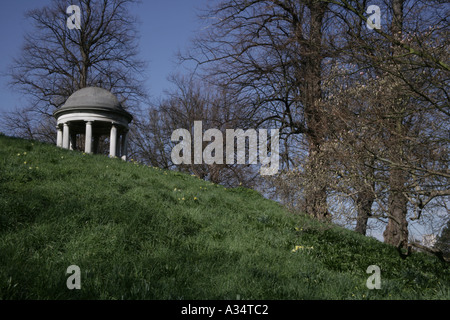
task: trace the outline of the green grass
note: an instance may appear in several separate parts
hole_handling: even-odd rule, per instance
[[[100,156],[64,150],[42,143],[0,136],[0,299],[237,299],[378,299],[450,299],[450,270],[434,257],[417,252],[407,259],[401,259],[394,248],[334,225],[320,223],[303,216],[290,214],[275,202],[265,199],[255,191],[242,188],[229,189],[203,181],[191,176]],[[378,265],[381,269],[381,290],[369,290],[366,286],[368,265]],[[81,268],[81,290],[68,290],[66,268],[75,264]],[[296,246],[303,247],[293,252]]]

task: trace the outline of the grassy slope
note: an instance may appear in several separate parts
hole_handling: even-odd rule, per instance
[[[100,156],[92,156],[60,149],[45,144],[0,136],[0,299],[236,299],[311,299],[450,299],[450,271],[435,258],[419,253],[403,261],[393,248],[345,229],[316,222],[305,217],[290,215],[277,204],[248,189],[226,189],[184,174],[157,169]],[[366,268],[373,264],[381,267],[382,290],[368,290]],[[81,290],[68,290],[66,270],[71,264],[81,267]],[[297,246],[303,246],[295,252],[291,251]]]

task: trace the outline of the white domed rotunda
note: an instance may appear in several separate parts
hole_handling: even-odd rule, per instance
[[[105,89],[97,87],[87,87],[77,91],[71,95],[63,106],[54,112],[54,116],[57,121],[57,146],[67,149],[75,150],[78,135],[84,135],[85,139],[84,148],[86,153],[98,153],[99,138],[102,136],[109,136],[110,149],[109,153],[110,157],[120,157],[125,161],[127,156],[127,148],[129,125],[133,118],[131,114],[124,109],[118,100],[112,93]]]

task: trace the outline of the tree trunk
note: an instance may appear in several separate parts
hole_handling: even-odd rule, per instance
[[[307,214],[322,220],[328,217],[327,202],[327,184],[324,175],[324,162],[321,158],[321,152],[320,148],[326,135],[326,126],[325,119],[322,115],[322,109],[320,102],[322,95],[321,81],[322,77],[322,62],[323,58],[322,47],[322,33],[323,21],[327,8],[328,4],[317,1],[310,1],[307,5],[311,12],[310,29],[309,38],[303,43],[302,64],[304,74],[303,78],[302,99],[308,131],[309,152],[308,167],[311,177],[305,192],[305,210]]]
[[[375,199],[372,191],[369,186],[364,186],[359,193],[356,203],[357,211],[357,222],[356,226],[355,231],[363,235],[366,235],[367,229],[368,220],[371,215],[371,211],[372,205]]]
[[[408,242],[408,223],[406,218],[407,214],[407,200],[403,193],[404,182],[405,180],[405,175],[403,171],[398,169],[392,169],[390,177],[390,193],[388,203],[389,217],[388,224],[383,234],[386,243],[399,247],[406,247]]]
[[[404,107],[402,101],[393,102],[392,111],[392,115],[394,119],[390,120],[390,142],[389,140],[390,155],[393,165],[391,165],[389,182],[390,186],[390,192],[388,202],[388,224],[383,234],[385,242],[401,248],[407,247],[408,241],[407,205],[408,201],[404,194],[405,183],[407,179],[406,172],[397,166],[402,163],[403,146],[405,134],[405,129],[400,116]],[[403,21],[403,4],[404,0],[392,0],[393,15],[391,27],[391,31],[394,38],[400,41],[402,37]],[[401,50],[398,46],[392,45],[392,55],[399,55]]]
[[[315,147],[311,147],[307,166],[308,174],[304,192],[305,196],[305,213],[319,220],[325,220],[329,218],[329,215],[327,203],[327,185],[326,170],[324,170],[325,165],[320,157],[320,152]]]
[[[355,231],[363,235],[366,235],[367,229],[368,220],[372,213],[372,206],[375,199],[375,182],[374,171],[375,162],[373,158],[368,160],[362,159],[363,163],[360,169],[363,175],[360,179],[361,179],[358,187],[358,192],[356,201],[357,217],[357,221]]]

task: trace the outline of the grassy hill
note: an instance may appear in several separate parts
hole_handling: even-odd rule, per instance
[[[434,257],[417,252],[403,261],[395,249],[376,240],[330,224],[323,224],[303,216],[291,215],[275,202],[267,200],[254,191],[242,188],[228,189],[187,175],[100,156],[68,151],[41,143],[0,136],[0,299],[311,299],[450,299],[450,270]],[[69,290],[66,285],[67,277],[66,270],[69,265],[78,265],[81,271],[81,290]],[[366,286],[368,265],[378,265],[381,269],[381,290],[369,290]]]

